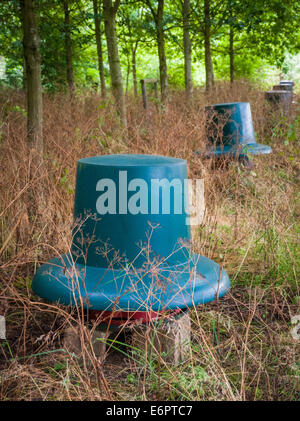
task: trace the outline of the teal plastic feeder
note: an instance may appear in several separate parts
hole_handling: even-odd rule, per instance
[[[292,102],[292,92],[289,90],[272,90],[274,91],[269,91],[265,92],[265,98],[266,102],[270,104],[271,109],[275,110],[276,111],[281,111],[283,115],[287,116],[289,114]]]
[[[79,305],[90,310],[121,311],[161,311],[187,308],[194,305],[206,303],[224,295],[230,287],[230,282],[226,271],[213,261],[205,257],[192,253],[190,245],[190,226],[186,223],[189,219],[183,203],[185,196],[184,181],[187,177],[187,165],[185,160],[161,156],[133,155],[109,155],[80,159],[77,165],[77,174],[74,216],[76,224],[70,253],[52,259],[38,269],[32,283],[33,291],[44,299],[66,305]]]
[[[283,80],[281,80],[280,83],[280,85],[284,86],[288,86],[290,91],[294,91],[293,90],[294,85],[295,85],[293,81]]]
[[[289,84],[281,84],[277,85],[274,85],[273,87],[273,91],[291,91],[293,90],[293,86]]]
[[[248,161],[248,154],[258,155],[272,153],[272,148],[266,145],[256,143],[252,119],[250,104],[246,102],[238,102],[234,103],[227,103],[208,106],[205,109],[207,116],[206,133],[210,143],[203,155],[207,157],[222,158],[227,157],[232,158],[236,158],[242,161]]]

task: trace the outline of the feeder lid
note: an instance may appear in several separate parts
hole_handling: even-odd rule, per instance
[[[278,90],[275,89],[268,91],[266,91],[265,94],[272,94],[276,93],[284,96],[291,96],[291,92],[289,90],[277,89]]]
[[[296,84],[292,81],[285,80],[281,80],[280,83],[282,85],[290,85],[294,86]]]
[[[78,164],[98,166],[105,167],[115,167],[119,168],[134,167],[139,167],[143,166],[147,167],[156,166],[163,166],[186,165],[186,161],[183,159],[171,157],[162,156],[158,155],[136,154],[112,154],[108,155],[103,155],[84,158],[78,160]]]

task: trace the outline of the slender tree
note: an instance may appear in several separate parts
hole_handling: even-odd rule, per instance
[[[230,66],[230,82],[233,83],[234,81],[234,29],[232,23],[229,28],[229,48]],[[230,19],[232,22],[232,10],[230,7],[229,14]]]
[[[145,44],[149,36],[148,28],[144,18],[145,12],[143,7],[133,8],[131,4],[121,8],[118,21],[120,30],[119,31],[119,40],[123,47],[122,50],[122,55],[128,57],[128,55],[131,55],[131,66],[133,83],[134,95],[136,97],[138,96],[138,92],[137,69],[136,60],[138,48],[141,44]],[[127,66],[128,69],[128,63]]]
[[[98,63],[99,76],[100,80],[101,91],[101,95],[104,99],[106,96],[106,88],[104,72],[103,55],[102,47],[101,30],[100,12],[99,1],[97,0],[93,0],[94,17],[95,27],[95,32],[97,49]]]
[[[39,159],[42,159],[43,153],[42,117],[42,95],[41,72],[40,42],[39,37],[36,19],[35,0],[20,0],[21,15],[23,32],[23,41],[26,77],[27,119],[27,136],[29,148],[34,150]]]
[[[103,11],[108,54],[112,89],[113,95],[115,99],[118,113],[120,117],[122,123],[126,128],[127,124],[126,110],[125,97],[123,87],[123,82],[121,70],[120,63],[118,48],[118,41],[116,29],[116,15],[120,4],[120,0],[115,0],[114,3],[110,0],[103,0]]]
[[[184,58],[185,82],[185,88],[186,96],[187,100],[190,100],[192,95],[192,68],[191,64],[192,54],[191,42],[190,33],[190,15],[191,11],[190,4],[190,0],[183,0],[182,5],[183,29]]]
[[[71,36],[70,21],[70,17],[69,2],[68,0],[64,0],[63,2],[64,12],[64,20],[65,42],[66,61],[67,81],[70,92],[72,96],[74,92],[74,78],[73,71],[72,48]]]
[[[214,75],[212,58],[211,51],[211,19],[210,0],[204,0],[204,36],[205,58],[205,62],[206,84],[206,90],[209,91],[214,85]]]
[[[23,46],[25,63],[26,81],[27,119],[27,141],[29,156],[29,187],[26,194],[26,205],[29,218],[34,218],[37,214],[42,212],[44,202],[42,182],[34,182],[35,178],[42,175],[43,167],[43,117],[41,71],[40,43],[36,15],[36,5],[34,0],[20,0],[21,17],[23,34]]]
[[[134,96],[137,97],[138,95],[138,85],[137,80],[136,63],[136,53],[138,45],[138,40],[133,47],[131,51],[132,55],[132,70],[133,78]]]
[[[164,0],[157,0],[157,8],[153,7],[152,0],[146,0],[146,2],[151,11],[155,24],[156,30],[156,34],[158,50],[159,64],[160,83],[161,93],[161,99],[162,103],[166,103],[167,99],[168,90],[167,75],[167,65],[165,49],[164,24],[163,20],[164,8]]]
[[[138,38],[134,39],[133,31],[131,21],[131,16],[129,16],[126,20],[127,25],[128,37],[130,41],[131,59],[132,74],[133,80],[134,96],[137,97],[138,95],[137,70],[136,72],[136,57],[137,49],[139,44],[140,38]]]
[[[219,22],[219,16],[224,8],[224,0],[203,0],[201,3],[197,2],[193,2],[193,32],[195,37],[201,45],[204,41],[204,57],[206,81],[206,91],[209,92],[214,85],[214,74],[211,43],[212,38],[220,30],[221,22]]]

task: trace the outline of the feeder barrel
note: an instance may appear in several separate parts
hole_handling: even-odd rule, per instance
[[[186,259],[182,253],[174,253],[175,248],[179,248],[178,239],[186,240],[190,238],[189,226],[185,224],[186,215],[184,211],[184,192],[182,180],[187,179],[187,165],[185,160],[176,158],[134,154],[132,155],[124,155],[102,156],[82,159],[78,161],[75,200],[74,217],[76,221],[81,221],[80,229],[75,228],[72,251],[74,256],[78,255],[77,262],[91,266],[102,267],[109,267],[117,251],[123,260],[120,264],[124,265],[124,260],[134,261],[136,267],[142,266],[147,258],[147,251],[141,252],[142,247],[147,248],[148,237],[151,237],[151,251],[157,255],[168,257],[170,262],[174,263]],[[114,213],[99,214],[97,207],[97,200],[104,193],[97,190],[97,183],[101,180],[110,180],[114,183],[115,197],[115,206]],[[143,213],[132,214],[129,209],[130,202],[137,193],[126,189],[132,189],[137,180],[142,180],[146,196],[144,202],[146,208],[141,209]],[[165,191],[161,186],[159,193],[157,214],[150,213],[155,201],[154,195],[155,191],[152,180],[165,180]],[[172,186],[168,195],[168,186],[174,179],[180,180],[181,190],[178,184],[179,197],[175,196]],[[170,213],[163,213],[163,206],[168,206],[165,202],[170,199]],[[182,207],[182,213],[176,213],[176,207],[181,205],[174,200],[181,201]],[[87,210],[91,212],[87,217]],[[90,241],[92,235],[95,239]],[[120,266],[116,261],[115,266]],[[166,190],[167,195],[163,196]]]
[[[35,293],[45,299],[67,305],[78,305],[89,310],[122,311],[159,311],[183,309],[215,300],[217,296],[221,297],[229,290],[230,282],[227,273],[215,262],[205,257],[193,253],[189,243],[191,238],[186,212],[184,186],[187,176],[187,165],[185,160],[176,158],[150,155],[123,154],[85,158],[78,161],[74,214],[75,221],[78,225],[74,230],[72,252],[52,259],[38,269],[32,283],[32,287]]]
[[[251,109],[249,103],[239,102],[241,103],[232,103],[216,104],[205,108],[209,122],[206,126],[208,139],[213,143],[219,144],[230,145],[239,144],[237,143],[249,144],[255,142],[255,136],[252,121]],[[223,125],[223,127],[221,131],[219,127]],[[220,131],[222,134],[221,138],[219,135]]]

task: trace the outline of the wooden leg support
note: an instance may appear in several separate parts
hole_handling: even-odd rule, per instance
[[[187,359],[189,354],[191,337],[190,322],[190,316],[188,311],[184,315],[179,318],[166,319],[163,321],[152,324],[135,327],[133,328],[132,341],[132,348],[137,348],[142,352],[146,354],[147,358],[151,357],[156,357],[160,355],[163,361],[175,365],[177,365]]]

